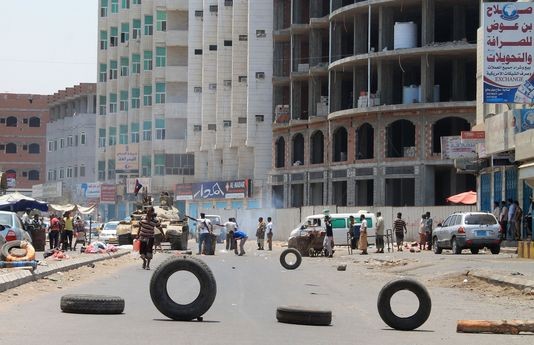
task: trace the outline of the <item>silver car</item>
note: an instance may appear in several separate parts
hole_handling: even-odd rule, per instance
[[[21,221],[17,214],[13,212],[7,211],[0,211],[0,247],[6,242],[16,240],[25,240],[31,242],[30,234],[26,231],[25,231]]]
[[[433,252],[440,255],[443,249],[452,249],[453,254],[461,254],[463,249],[470,249],[472,254],[478,254],[479,250],[485,247],[489,248],[492,254],[498,254],[500,251],[500,236],[501,228],[494,215],[490,213],[478,212],[462,212],[449,215],[442,224],[440,223],[434,230],[432,234]]]

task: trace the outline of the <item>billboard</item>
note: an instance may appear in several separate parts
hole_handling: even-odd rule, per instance
[[[176,185],[175,192],[176,200],[192,200],[215,199],[243,199],[251,196],[251,184],[249,179],[244,180],[221,181]]]
[[[122,172],[137,171],[139,168],[139,162],[138,145],[116,145],[115,162],[116,166],[115,167],[116,172]]]
[[[526,2],[522,3],[483,3],[483,9],[484,53],[483,58],[484,72],[484,103],[534,103],[534,60],[533,39],[534,35],[533,24],[534,20],[533,9],[534,4]]]
[[[441,158],[444,159],[474,158],[477,158],[477,145],[476,141],[468,140],[462,141],[461,136],[445,136],[441,138]]]
[[[101,183],[95,182],[97,183],[83,183],[81,184],[81,188],[84,192],[83,196],[86,198],[91,199],[100,199],[101,191]]]
[[[515,132],[518,133],[526,131],[534,128],[534,109],[523,109],[519,110],[514,110],[514,122]]]
[[[115,185],[107,184],[103,184],[101,185],[100,198],[100,202],[103,203],[110,203],[114,204],[116,202],[117,186]]]

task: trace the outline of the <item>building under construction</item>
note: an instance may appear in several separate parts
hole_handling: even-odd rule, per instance
[[[270,178],[274,207],[296,207],[306,205],[364,206],[369,205],[400,206],[441,205],[449,195],[476,188],[475,176],[457,173],[452,160],[442,158],[440,137],[458,135],[461,131],[470,130],[475,123],[477,29],[479,25],[479,2],[470,0],[331,0],[274,0],[273,47],[273,167]]]

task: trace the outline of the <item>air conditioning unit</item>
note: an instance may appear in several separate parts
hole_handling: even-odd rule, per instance
[[[194,87],[194,93],[202,93],[202,87]]]
[[[217,85],[216,83],[212,83],[210,84],[209,85],[209,90],[215,90],[217,89]]]
[[[265,72],[256,72],[256,79],[259,79],[264,80],[265,78]]]
[[[264,122],[264,115],[255,115],[256,122]]]
[[[208,124],[208,130],[211,130],[216,131],[216,124]]]
[[[231,87],[232,83],[232,81],[230,80],[224,80],[223,83],[224,86],[227,87]]]
[[[202,130],[202,126],[200,125],[193,125],[193,131],[198,132]]]
[[[223,127],[227,128],[230,127],[231,127],[231,125],[232,121],[230,120],[223,120]]]
[[[203,12],[202,10],[199,10],[195,11],[195,17],[197,17],[202,18],[203,16]]]

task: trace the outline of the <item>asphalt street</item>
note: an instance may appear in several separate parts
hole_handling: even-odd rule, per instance
[[[431,262],[453,262],[452,266],[441,266],[442,270],[454,270],[472,260],[483,262],[484,257],[423,254],[417,258],[428,258],[413,266],[416,270],[407,272],[407,266],[393,274],[368,267],[363,260],[386,257],[374,255],[364,256],[354,255],[336,259],[320,258],[304,258],[302,265],[295,271],[284,270],[279,263],[280,247],[271,252],[255,251],[251,246],[244,257],[237,257],[233,253],[219,252],[214,256],[197,256],[208,264],[214,273],[217,283],[217,296],[212,307],[204,316],[204,321],[180,322],[167,320],[152,304],[149,293],[149,282],[156,265],[173,254],[156,254],[152,271],[141,270],[139,260],[110,277],[96,277],[87,284],[51,292],[36,299],[10,306],[2,311],[3,321],[0,325],[0,344],[30,343],[49,344],[171,344],[366,344],[483,344],[501,342],[511,344],[532,344],[534,335],[501,335],[459,334],[455,332],[457,319],[532,319],[532,304],[518,305],[495,304],[478,298],[476,294],[457,289],[429,287],[433,305],[429,320],[417,331],[405,332],[392,330],[379,318],[376,305],[378,293],[382,286],[395,276],[406,275],[417,276],[416,271],[435,270]],[[58,305],[62,295],[80,293],[118,295],[125,299],[126,307],[123,315],[82,315],[62,313]],[[333,314],[333,325],[325,327],[293,325],[278,323],[275,317],[276,307],[281,305],[295,305],[331,309]],[[198,284],[192,276],[181,274],[171,277],[169,288],[181,302],[191,299]],[[393,306],[400,314],[414,311],[417,306],[416,299],[408,293],[400,293],[394,297]],[[489,259],[506,266],[507,256],[500,255]],[[347,271],[336,271],[338,262],[348,262]],[[410,253],[387,254],[396,258],[409,257]]]

